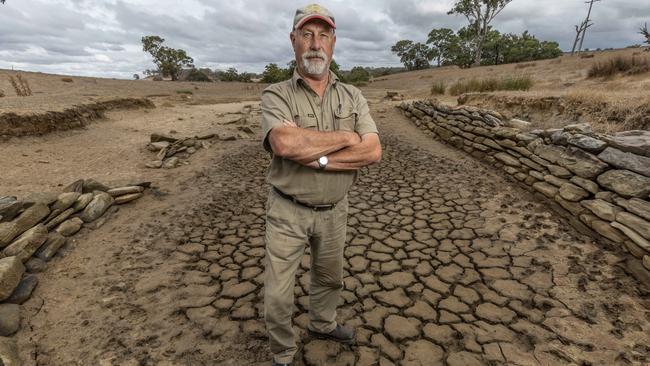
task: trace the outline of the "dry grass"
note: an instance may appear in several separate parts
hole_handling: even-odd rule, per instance
[[[459,81],[449,87],[449,94],[456,96],[470,92],[490,92],[506,90],[507,91],[515,91],[519,90],[528,91],[534,84],[532,78],[525,76],[499,79],[494,78],[486,79],[471,79],[463,81]]]
[[[630,57],[618,56],[605,61],[599,62],[592,65],[588,72],[588,78],[594,78],[599,77],[610,78],[618,74],[629,75],[635,75],[645,73],[650,71],[650,57],[637,57],[633,55]]]
[[[21,74],[17,74],[15,77],[10,75],[9,80],[17,95],[22,97],[31,96],[32,92],[28,82],[26,78],[24,78]]]
[[[583,90],[570,92],[565,96],[572,113],[581,114],[588,116],[590,122],[596,131],[606,133],[610,133],[622,131],[639,129],[643,130],[650,129],[650,84],[648,90],[645,94],[640,96],[635,93],[623,90],[618,92],[598,91],[587,91]]]
[[[537,64],[533,62],[534,63],[520,63],[515,65],[515,69],[521,69],[531,67],[535,67]]]
[[[444,82],[442,81],[437,81],[432,84],[431,91],[431,95],[444,95],[446,90],[446,86]]]

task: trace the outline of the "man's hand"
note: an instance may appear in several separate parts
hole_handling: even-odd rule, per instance
[[[378,134],[374,133],[368,133],[361,136],[361,143],[340,150],[328,156],[329,162],[325,170],[332,171],[342,171],[357,170],[362,167],[377,163],[381,160],[382,150]],[[315,166],[318,166],[317,161]]]
[[[283,126],[286,127],[293,127],[297,128],[298,127],[296,123],[292,121],[284,120],[283,121]]]
[[[282,157],[305,165],[314,161],[320,157],[360,143],[361,139],[359,135],[353,132],[345,131],[340,131],[326,132],[307,129],[299,128],[295,122],[283,120],[282,125],[274,128],[269,132],[268,139],[274,154]]]

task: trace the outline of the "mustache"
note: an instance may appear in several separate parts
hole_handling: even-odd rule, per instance
[[[303,54],[302,57],[305,60],[311,58],[319,58],[326,62],[327,58],[327,55],[322,51],[308,51]]]

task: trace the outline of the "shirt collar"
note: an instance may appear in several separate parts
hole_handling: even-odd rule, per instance
[[[297,67],[294,70],[292,78],[292,83],[295,88],[299,85],[298,82],[301,81],[307,85],[308,85],[304,79],[298,72]],[[338,76],[333,72],[329,69],[329,85],[336,86],[339,80]]]

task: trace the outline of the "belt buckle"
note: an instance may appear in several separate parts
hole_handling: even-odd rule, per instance
[[[329,204],[331,205],[314,205],[312,206],[312,210],[317,211],[322,211],[332,209],[336,206],[333,204]]]

